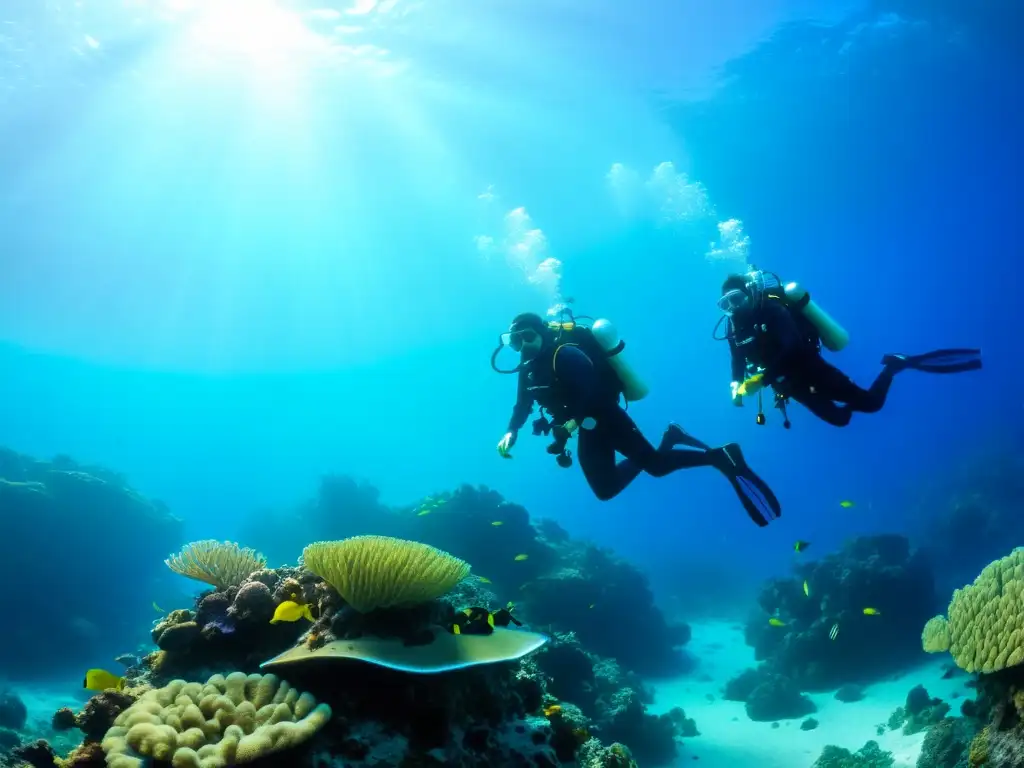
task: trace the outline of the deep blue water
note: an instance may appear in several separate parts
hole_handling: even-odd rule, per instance
[[[1014,94],[1022,64],[1008,31],[1021,21],[1014,3],[832,2],[697,3],[650,0],[636,7],[612,2],[388,2],[360,15],[322,3],[254,3],[246,13],[198,20],[144,3],[134,10],[9,4],[0,19],[0,444],[41,457],[62,453],[113,468],[185,519],[190,538],[235,537],[246,518],[311,497],[324,472],[350,473],[377,485],[387,503],[403,503],[466,482],[487,487],[643,563],[664,597],[699,591],[743,603],[762,577],[787,569],[794,538],[810,540],[824,552],[857,533],[921,529],[919,500],[937,479],[1021,425],[1018,275],[1024,111]],[[706,469],[641,480],[611,503],[594,500],[577,468],[561,470],[525,432],[510,463],[495,453],[514,399],[515,381],[492,373],[487,358],[514,313],[544,309],[570,295],[578,312],[615,320],[653,394],[630,411],[654,439],[672,418],[708,442],[737,441],[785,505],[784,519],[762,531],[751,525],[722,480]],[[882,353],[959,346],[984,347],[986,370],[957,378],[902,374],[884,411],[835,430],[794,405],[790,432],[771,411],[764,427],[728,401],[728,351],[711,337],[721,279],[747,261],[708,258],[720,222],[739,219],[754,263],[804,283],[853,336],[835,362],[862,384],[874,378]],[[557,284],[543,274],[548,256],[561,262]]]

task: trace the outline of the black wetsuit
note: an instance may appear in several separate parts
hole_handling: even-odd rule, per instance
[[[748,364],[764,369],[764,379],[778,394],[799,402],[819,418],[834,426],[847,426],[854,412],[875,413],[884,406],[896,369],[887,365],[868,389],[858,386],[841,371],[823,359],[820,350],[820,337],[813,325],[802,313],[778,299],[769,298],[755,311],[735,314],[730,321],[729,343],[732,360],[732,381],[741,382],[745,379]]]
[[[579,428],[577,457],[589,485],[599,500],[608,500],[618,495],[643,471],[655,477],[662,477],[680,469],[715,465],[716,455],[710,451],[682,449],[664,443],[657,449],[649,442],[619,403],[622,386],[604,351],[587,328],[578,327],[571,332],[563,332],[554,344],[547,342],[538,356],[525,365],[519,372],[517,400],[507,430],[515,435],[525,424],[535,403],[546,409],[556,424],[562,424],[571,419],[581,424],[588,416],[597,422],[593,429]],[[559,376],[555,371],[555,353],[562,344],[573,345],[588,358],[592,366],[580,371],[580,356],[575,352],[574,365],[566,366],[559,362]],[[626,461],[616,462],[616,452],[626,457]]]

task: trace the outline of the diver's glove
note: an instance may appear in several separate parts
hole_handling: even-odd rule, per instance
[[[742,395],[739,392],[741,384],[739,382],[734,381],[730,383],[731,397],[733,404],[738,407],[743,407]]]
[[[517,431],[510,431],[504,435],[497,445],[498,454],[503,458],[511,458],[510,450],[515,445],[517,438]]]

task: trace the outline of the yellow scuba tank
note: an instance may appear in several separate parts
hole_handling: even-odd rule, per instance
[[[634,402],[643,399],[649,392],[647,385],[642,381],[624,357],[622,351],[624,346],[620,341],[618,333],[613,324],[606,319],[598,319],[591,328],[591,332],[600,346],[608,355],[607,360],[617,375],[623,387],[623,393],[627,402]]]
[[[846,330],[810,298],[810,293],[796,282],[790,282],[783,287],[786,299],[802,313],[816,328],[825,347],[834,352],[840,352],[849,343],[849,335]]]

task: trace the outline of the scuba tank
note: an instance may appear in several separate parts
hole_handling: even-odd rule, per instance
[[[617,330],[613,324],[606,319],[598,319],[591,328],[594,338],[605,352],[609,363],[618,377],[623,389],[623,394],[627,402],[633,402],[641,400],[649,394],[649,389],[636,373],[622,354],[625,343],[620,340]]]
[[[799,283],[789,282],[783,289],[787,301],[807,318],[817,330],[824,346],[833,352],[838,352],[845,348],[849,341],[849,335],[846,330],[810,298],[810,294]]]

